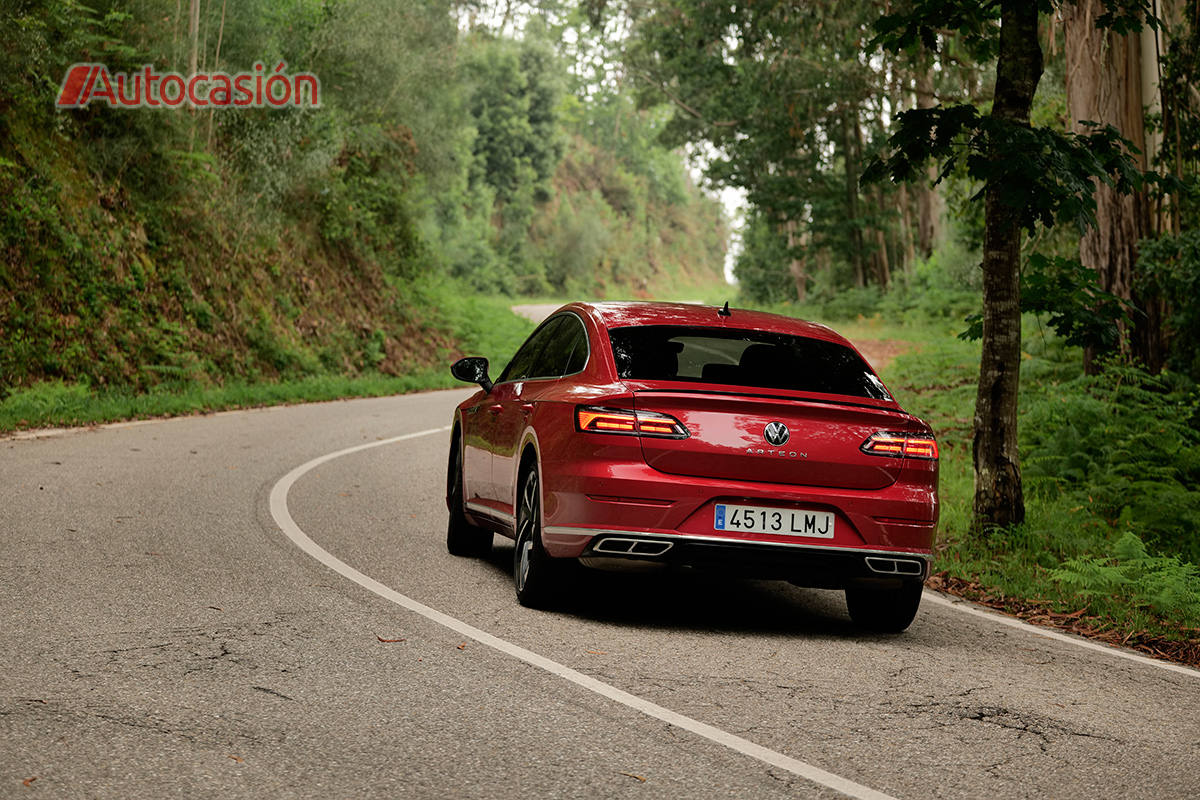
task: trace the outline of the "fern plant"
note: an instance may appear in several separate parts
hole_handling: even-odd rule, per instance
[[[1200,626],[1200,572],[1195,565],[1183,561],[1177,556],[1158,556],[1150,554],[1145,543],[1133,532],[1127,531],[1115,543],[1111,557],[1082,556],[1068,560],[1050,573],[1053,579],[1089,602],[1100,601],[1118,594],[1124,595],[1134,605],[1180,621],[1185,625]]]

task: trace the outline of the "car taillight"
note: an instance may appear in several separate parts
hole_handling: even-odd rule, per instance
[[[934,438],[927,434],[909,434],[901,432],[877,432],[869,437],[861,446],[862,451],[869,454],[884,456],[900,456],[936,460],[938,456],[938,448]]]
[[[690,435],[685,426],[672,416],[656,412],[579,406],[576,411],[577,430],[585,432],[609,433],[680,439],[686,438]]]

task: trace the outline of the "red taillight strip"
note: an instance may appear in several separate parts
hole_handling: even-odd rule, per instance
[[[598,432],[636,433],[637,427],[637,420],[633,412],[583,407],[578,407],[576,419],[579,430]]]
[[[883,456],[900,456],[932,460],[938,459],[938,447],[935,439],[930,434],[911,434],[900,432],[888,432],[882,431],[871,435],[862,445],[860,449],[867,454]]]
[[[650,437],[684,439],[690,435],[685,426],[672,416],[654,412],[580,406],[576,410],[576,422],[578,430],[584,432],[638,435]]]
[[[937,445],[935,440],[931,438],[908,438],[905,443],[904,452],[905,456],[930,459],[937,459],[939,455]]]

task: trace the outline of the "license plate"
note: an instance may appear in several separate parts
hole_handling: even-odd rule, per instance
[[[751,533],[764,533],[821,538],[833,538],[835,527],[835,515],[829,512],[819,511],[770,508],[765,507],[717,504],[715,508],[714,530],[735,531]]]

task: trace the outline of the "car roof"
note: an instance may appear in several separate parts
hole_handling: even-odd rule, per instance
[[[815,338],[853,347],[844,337],[824,325],[799,319],[771,313],[735,308],[731,308],[729,317],[718,314],[719,307],[697,304],[658,302],[599,302],[595,303],[572,303],[559,310],[572,309],[587,314],[608,329],[633,326],[667,325],[770,332]]]

